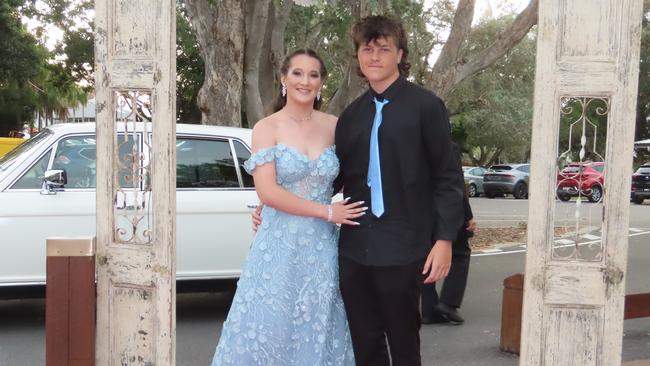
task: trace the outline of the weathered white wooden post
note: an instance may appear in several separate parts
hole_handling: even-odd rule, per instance
[[[540,0],[532,153],[528,245],[526,268],[522,342],[520,366],[546,365],[620,365],[621,359],[625,274],[627,262],[629,197],[638,73],[642,6],[642,0]],[[557,175],[566,163],[586,160],[604,160],[606,164],[604,194],[600,203],[574,202],[556,204]],[[602,231],[602,242],[583,246],[572,244],[563,247],[554,242],[554,217],[557,205],[574,210],[578,232],[585,223],[584,212],[590,210],[602,210],[602,220],[590,223]],[[604,137],[596,127],[606,126],[606,145],[594,140]],[[564,172],[560,179],[584,179],[578,174]],[[588,196],[599,191],[592,191],[583,192]],[[560,128],[565,132],[560,141]]]
[[[97,133],[97,247],[96,256],[98,283],[96,365],[175,365],[175,359],[175,82],[175,2],[171,0],[96,0],[95,32]]]

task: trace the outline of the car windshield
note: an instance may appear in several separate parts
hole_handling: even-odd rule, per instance
[[[495,165],[491,167],[490,170],[495,171],[505,171],[512,170],[512,167],[507,165]]]
[[[646,165],[639,167],[636,173],[637,174],[650,174],[650,165]]]
[[[50,136],[53,132],[49,129],[45,129],[16,147],[0,158],[0,169],[5,170],[22,154],[30,151],[36,147],[40,142]]]

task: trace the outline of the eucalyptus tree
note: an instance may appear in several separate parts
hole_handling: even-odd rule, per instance
[[[479,53],[463,58],[460,51],[471,29],[475,0],[459,0],[457,7],[452,0],[437,0],[428,5],[421,0],[178,0],[179,107],[181,121],[201,114],[202,123],[238,126],[251,125],[268,112],[268,107],[278,92],[277,70],[288,49],[303,47],[316,48],[323,56],[330,71],[330,77],[323,91],[328,112],[337,114],[365,88],[365,81],[357,74],[357,65],[349,35],[351,23],[369,14],[388,14],[401,18],[408,32],[411,49],[412,80],[430,88],[444,98],[463,80],[493,63],[520,41],[536,21],[538,0],[532,0],[510,25]],[[59,54],[65,54],[66,66],[73,74],[91,80],[92,64],[88,45],[92,44],[92,35],[88,30],[69,22],[76,17],[83,19],[85,24],[92,24],[91,14],[92,2],[87,0],[41,0],[24,2],[28,4],[46,4],[46,11],[38,11],[35,6],[25,6],[34,17],[60,25],[67,32]],[[432,65],[430,56],[433,48],[440,49],[440,57]],[[196,98],[196,109],[188,108],[187,98]],[[196,83],[201,77],[202,85],[196,92]],[[194,36],[197,46],[191,47]]]
[[[432,16],[420,1],[392,0],[302,0],[297,4],[292,0],[223,0],[217,1],[181,0],[197,37],[205,68],[205,80],[197,99],[203,123],[233,125],[242,125],[242,114],[250,122],[261,118],[277,89],[276,70],[288,47],[316,47],[323,55],[333,55],[329,50],[335,51],[335,57],[326,56],[333,77],[327,85],[326,95],[329,99],[328,112],[338,114],[364,87],[364,82],[357,74],[357,65],[348,35],[351,23],[357,19],[370,14],[391,14],[401,17],[408,29],[414,45],[417,69],[416,80],[431,88],[444,98],[461,81],[492,64],[523,38],[536,22],[538,0],[533,0],[497,38],[481,52],[467,58],[460,58],[460,50],[469,33],[474,15],[475,0],[460,0],[450,23],[450,36],[443,41],[421,20]],[[440,41],[444,42],[438,61],[433,65],[428,64],[429,51]],[[437,0],[433,6],[443,4],[449,10],[452,6],[450,0]],[[301,28],[303,33],[292,33]]]
[[[465,79],[455,86],[446,99],[451,114],[453,138],[460,144],[461,148],[473,165],[488,166],[501,158],[513,162],[524,162],[529,158],[532,115],[532,103],[535,67],[535,36],[531,34],[523,39],[507,53],[490,66]],[[513,16],[505,16],[498,19],[484,21],[477,25],[468,36],[460,52],[460,57],[469,58],[485,49],[486,45],[491,44],[497,35],[512,24]]]

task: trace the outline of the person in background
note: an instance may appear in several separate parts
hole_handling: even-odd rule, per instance
[[[443,284],[439,296],[436,287],[436,283],[425,284],[422,290],[421,307],[422,316],[421,320],[423,324],[449,323],[458,324],[465,323],[458,310],[462,303],[467,283],[471,251],[469,240],[474,234],[476,226],[466,190],[463,199],[464,223],[459,229],[456,239],[452,244],[452,259],[450,271]],[[459,157],[460,162],[460,148],[453,142],[452,147],[455,155]],[[462,174],[462,169],[459,165],[459,174]]]

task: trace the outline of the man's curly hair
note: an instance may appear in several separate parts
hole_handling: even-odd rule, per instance
[[[375,15],[366,17],[355,23],[352,28],[351,35],[355,48],[355,55],[361,46],[369,43],[379,38],[391,38],[395,41],[397,48],[403,50],[402,59],[398,66],[400,75],[407,77],[411,66],[408,60],[408,44],[405,30],[401,22],[393,18],[381,15]],[[365,77],[358,66],[357,71],[360,76]]]

